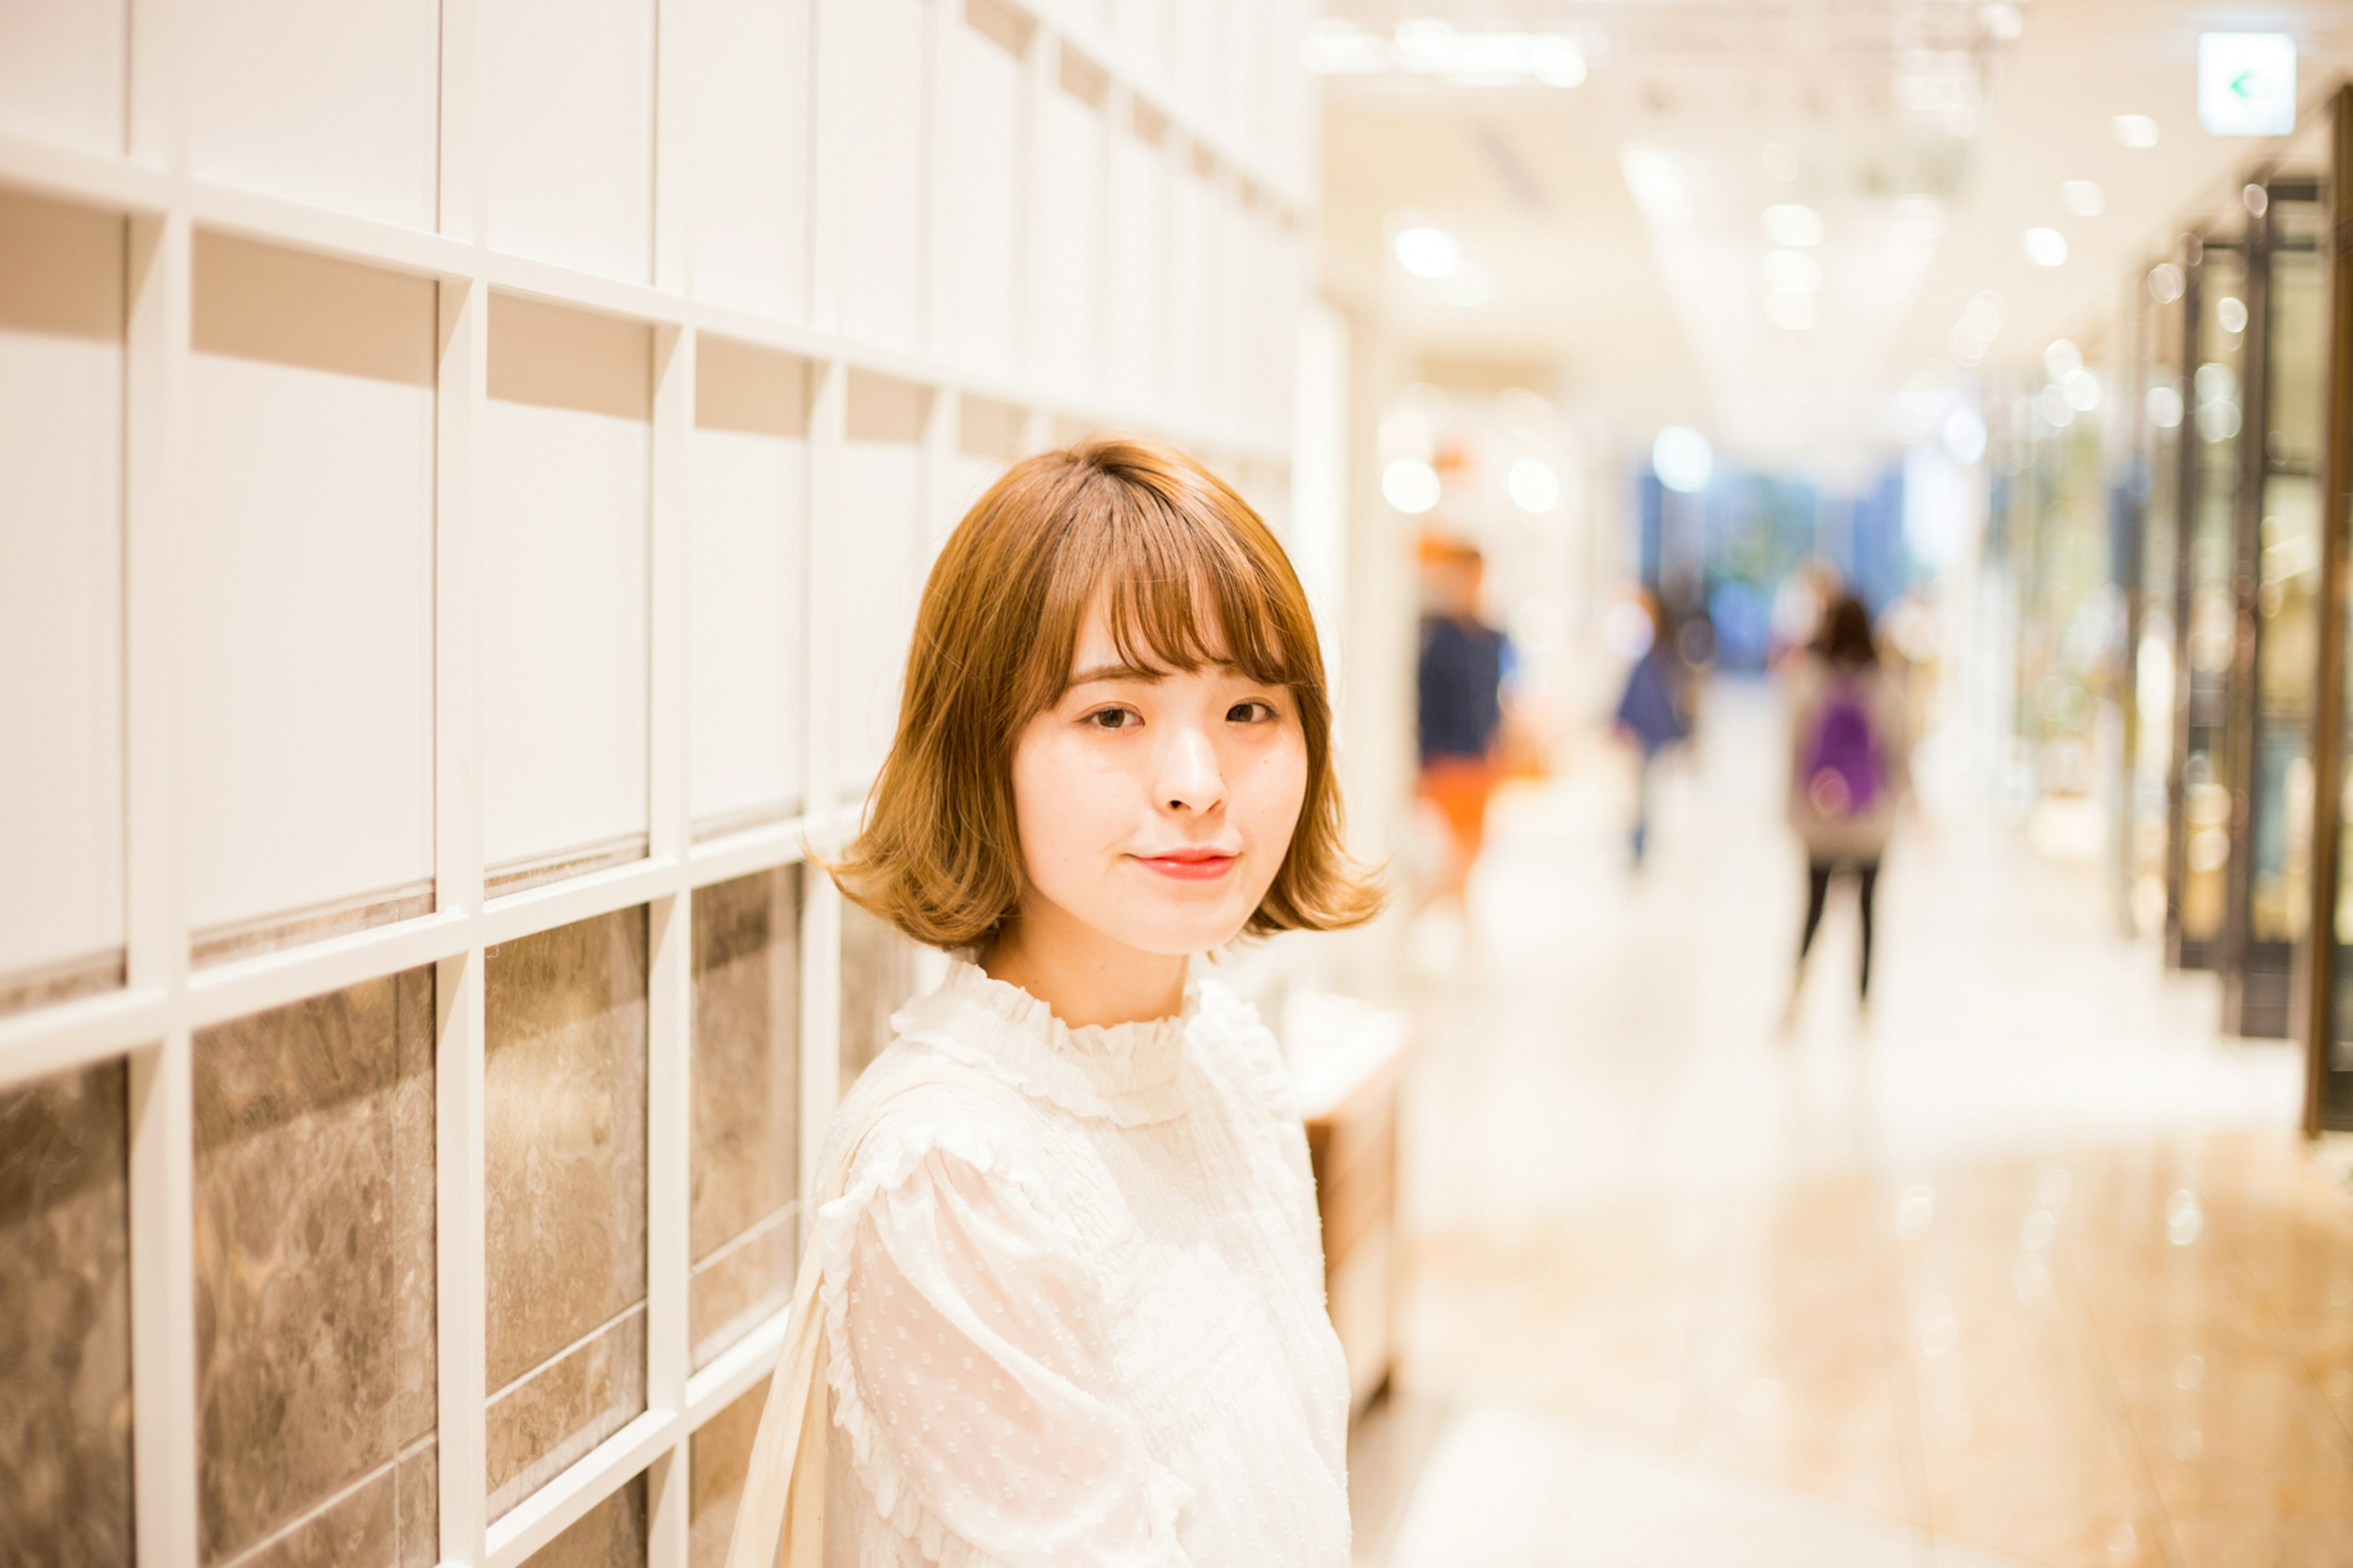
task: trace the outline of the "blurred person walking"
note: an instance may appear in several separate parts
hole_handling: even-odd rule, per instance
[[[1854,595],[1841,592],[1829,602],[1811,647],[1784,666],[1792,698],[1792,765],[1788,798],[1788,817],[1806,851],[1808,868],[1807,913],[1783,1026],[1793,1024],[1810,954],[1832,879],[1844,873],[1855,880],[1860,924],[1859,998],[1868,1012],[1874,934],[1874,897],[1880,867],[1900,804],[1909,791],[1907,722],[1904,690],[1877,648],[1868,609]]]
[[[1416,793],[1435,808],[1446,824],[1451,856],[1433,895],[1460,900],[1482,848],[1487,805],[1502,775],[1500,741],[1504,720],[1502,691],[1511,658],[1508,639],[1479,615],[1483,581],[1483,556],[1471,545],[1433,538],[1425,540],[1420,550],[1427,595],[1417,673],[1419,770]]]
[[[1646,591],[1638,604],[1649,625],[1649,640],[1630,669],[1614,717],[1614,731],[1638,750],[1634,810],[1630,837],[1631,863],[1638,870],[1645,863],[1655,766],[1661,752],[1691,734],[1690,677],[1680,658],[1674,638],[1667,635],[1657,602]]]

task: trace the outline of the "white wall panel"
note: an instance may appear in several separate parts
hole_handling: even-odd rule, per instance
[[[693,213],[696,288],[701,297],[732,308],[797,321],[807,310],[810,50],[812,39],[808,0],[697,0],[691,17],[696,188]]]
[[[1165,398],[1168,320],[1166,299],[1169,275],[1166,159],[1164,147],[1143,138],[1133,122],[1112,136],[1107,263],[1107,374],[1113,395],[1132,405],[1153,406]],[[1154,115],[1143,129],[1165,141],[1165,131]]]
[[[999,0],[966,0],[966,25],[955,28],[948,48],[948,111],[956,132],[949,140],[951,164],[946,181],[947,216],[955,258],[951,281],[951,321],[955,350],[965,362],[1001,374],[1012,367],[1017,356],[1017,271],[1022,214],[1020,169],[1024,66],[1020,57],[1031,26]]]
[[[0,588],[6,595],[0,626],[0,978],[122,945],[121,542],[125,230],[121,218],[0,191]]]
[[[436,210],[437,128],[440,19],[435,0],[382,0],[367,5],[322,5],[316,0],[208,0],[181,11],[188,38],[192,161],[198,173],[326,207],[422,228],[432,227]]]
[[[877,342],[913,350],[920,335],[923,195],[923,157],[924,91],[920,62],[929,9],[923,0],[855,0],[828,14],[844,18],[842,126],[839,139],[842,322],[849,332]]]
[[[801,676],[806,647],[806,542],[807,366],[799,360],[704,335],[698,343],[690,556],[690,791],[691,814],[700,830],[799,804],[803,791],[805,704]]]
[[[117,153],[124,149],[128,95],[128,0],[9,0],[0,6],[0,128],[92,151]]]
[[[485,861],[492,867],[602,844],[648,828],[648,590],[651,333],[646,326],[497,295],[491,317],[484,549]]]
[[[654,0],[480,0],[478,89],[487,124],[491,243],[496,247],[617,278],[643,281],[649,275],[650,253]]]
[[[922,438],[932,396],[928,390],[879,375],[853,372],[849,382],[848,436],[842,458],[844,508],[836,553],[839,576],[827,589],[840,604],[839,736],[844,779],[861,783],[878,768],[893,730],[924,544]]]
[[[1041,108],[1043,184],[1039,195],[1043,211],[1038,275],[1044,302],[1039,323],[1042,365],[1049,376],[1064,386],[1086,390],[1099,379],[1100,292],[1103,245],[1103,198],[1106,131],[1103,111],[1103,80],[1095,68],[1065,50],[1057,89],[1045,93]]]
[[[222,237],[198,235],[194,266],[191,458],[186,502],[188,584],[182,675],[185,900],[196,931],[410,885],[431,874],[431,602],[436,295],[430,281]]]

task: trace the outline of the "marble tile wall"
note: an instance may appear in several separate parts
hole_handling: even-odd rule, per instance
[[[699,1368],[790,1298],[795,1263],[798,1143],[799,869],[786,867],[699,889],[693,895],[693,1112],[690,1228],[693,1266],[690,1310],[694,1366]]]
[[[421,968],[196,1032],[194,1046],[201,1553],[204,1563],[422,1568],[438,1559],[436,1487],[435,1016],[433,972]]]
[[[696,1430],[690,1441],[690,1568],[723,1568],[754,1440],[771,1384],[765,1378]]]
[[[842,903],[841,947],[840,1085],[845,1091],[860,1071],[890,1043],[890,1017],[913,996],[915,987],[915,944],[881,919],[846,900]]]
[[[645,1408],[647,911],[640,906],[490,948],[486,963],[486,1191],[488,1435],[491,1517],[496,1518]]]
[[[127,1073],[120,1061],[0,1090],[0,1563],[128,1567],[132,1560],[127,1185]]]
[[[598,1504],[526,1561],[526,1568],[641,1568],[647,1561],[648,1483],[641,1474]]]

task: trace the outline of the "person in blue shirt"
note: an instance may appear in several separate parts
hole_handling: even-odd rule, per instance
[[[1422,558],[1430,603],[1422,622],[1417,676],[1419,763],[1417,793],[1445,819],[1453,853],[1436,893],[1460,900],[1482,847],[1487,804],[1501,776],[1499,744],[1504,721],[1503,690],[1511,665],[1511,649],[1505,636],[1479,617],[1483,576],[1483,557],[1473,546],[1434,539],[1424,542]]]

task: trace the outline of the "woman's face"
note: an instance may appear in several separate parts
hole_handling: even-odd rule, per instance
[[[1018,739],[1012,767],[1013,792],[1027,879],[1024,911],[1038,900],[1132,949],[1169,956],[1206,952],[1232,939],[1259,907],[1285,857],[1303,805],[1308,771],[1305,740],[1291,689],[1253,681],[1232,667],[1210,664],[1190,673],[1138,671],[1124,665],[1100,595],[1076,643],[1072,685],[1058,702],[1029,721]]]

